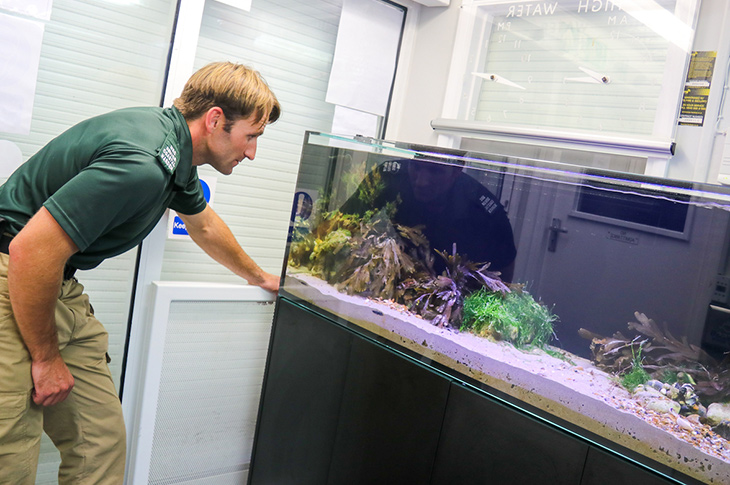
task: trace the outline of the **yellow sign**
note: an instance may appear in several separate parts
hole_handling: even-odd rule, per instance
[[[687,76],[678,123],[680,125],[703,126],[714,68],[717,52],[713,51],[693,51],[691,57],[690,64]]]

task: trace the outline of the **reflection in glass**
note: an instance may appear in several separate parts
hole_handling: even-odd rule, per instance
[[[447,163],[430,160],[395,159],[384,162],[371,172],[350,198],[339,210],[344,213],[364,216],[367,211],[386,210],[392,223],[411,228],[420,228],[431,249],[447,254],[458,253],[465,259],[481,264],[489,263],[489,270],[500,272],[503,280],[510,281],[512,268],[516,253],[511,226],[502,205],[490,191],[462,170],[464,166],[454,161]],[[443,257],[434,261],[434,269],[438,275],[445,269]]]

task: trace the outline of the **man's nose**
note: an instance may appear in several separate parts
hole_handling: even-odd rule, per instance
[[[253,141],[249,143],[244,152],[245,157],[251,160],[253,160],[255,157],[256,152],[257,148],[257,142],[258,141],[254,140]]]

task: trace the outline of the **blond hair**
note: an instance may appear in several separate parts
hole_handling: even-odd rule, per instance
[[[214,62],[203,67],[193,74],[187,82],[180,97],[174,100],[174,105],[182,114],[186,120],[196,119],[204,114],[212,107],[220,107],[226,118],[226,131],[230,131],[231,124],[240,119],[247,119],[253,115],[255,124],[265,121],[270,124],[278,119],[281,113],[280,104],[266,82],[258,72],[244,65],[227,62]]]

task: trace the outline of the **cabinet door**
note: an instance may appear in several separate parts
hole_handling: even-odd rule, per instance
[[[352,336],[346,331],[284,299],[280,299],[276,315],[254,448],[250,476],[250,484],[307,484],[320,485],[326,483],[344,382]]]
[[[591,446],[588,454],[582,480],[580,485],[597,485],[622,483],[627,484],[658,485],[664,485],[674,483],[617,457],[609,454]]]
[[[351,353],[328,484],[403,484],[416,485],[429,483],[450,386],[448,380],[404,358],[361,338],[355,337]]]
[[[540,422],[459,385],[452,384],[432,480],[433,485],[463,484],[479,484],[520,485],[525,484],[579,484],[588,449],[588,445]]]

